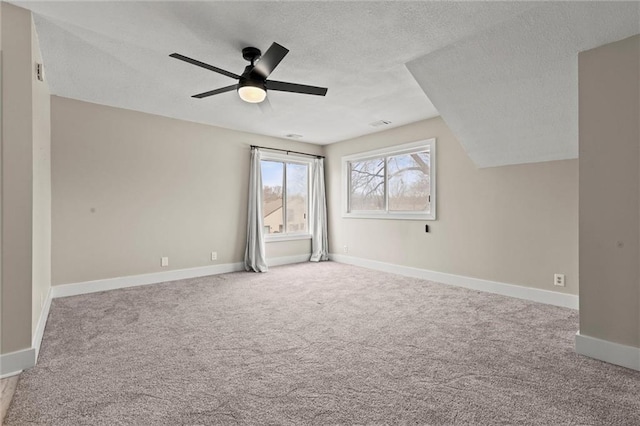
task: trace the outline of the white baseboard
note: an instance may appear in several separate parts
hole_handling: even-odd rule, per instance
[[[35,348],[27,348],[25,349],[0,355],[0,378],[10,377],[20,373],[25,369],[33,367],[35,365],[36,357],[36,352]]]
[[[53,289],[49,288],[44,304],[42,308],[32,343],[32,347],[35,351],[35,358],[34,362],[36,362],[39,355],[41,343],[43,338],[44,332],[50,309],[52,297],[52,290]]]
[[[22,350],[0,355],[0,378],[10,377],[18,374],[24,370],[32,367],[36,364],[50,308],[52,292],[50,288],[41,311],[37,326],[33,338],[31,347]]]
[[[330,259],[334,261],[402,275],[480,291],[488,292],[547,304],[574,309],[578,310],[578,296],[574,295],[539,289],[481,279],[470,277],[393,264],[339,254],[330,254]]]
[[[244,271],[244,262],[232,263],[167,271],[97,280],[52,286],[52,297],[57,298],[98,292],[122,288],[133,287],[198,277],[241,271]],[[308,261],[311,254],[300,255],[273,258],[267,260],[268,266],[275,266],[293,263]]]
[[[603,361],[635,370],[640,371],[640,348],[620,344],[580,334],[578,330],[575,339],[575,349],[576,353]]]
[[[82,282],[52,286],[53,298],[58,298],[91,293],[123,288],[140,286],[184,279],[206,276],[239,271],[244,270],[244,263],[234,263],[184,269],[172,270],[160,272],[128,276]]]

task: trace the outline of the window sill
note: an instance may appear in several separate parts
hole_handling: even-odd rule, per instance
[[[272,234],[268,235],[265,235],[265,243],[276,242],[303,240],[310,239],[313,237],[309,234]]]
[[[375,213],[364,212],[360,213],[343,213],[342,216],[344,218],[361,219],[380,219],[403,220],[417,220],[421,221],[428,220],[436,220],[435,214],[415,213]]]

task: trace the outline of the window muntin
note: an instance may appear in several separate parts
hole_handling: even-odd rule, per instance
[[[343,157],[343,217],[434,220],[435,213],[435,139],[423,141]]]
[[[311,162],[305,158],[294,158],[290,155],[268,154],[262,153],[261,166],[263,193],[263,231],[268,241],[275,240],[309,237],[308,213],[309,209],[309,189]]]

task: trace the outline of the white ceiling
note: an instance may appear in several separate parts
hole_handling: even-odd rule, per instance
[[[56,95],[277,137],[293,133],[303,135],[302,141],[326,144],[441,115],[479,167],[577,157],[577,52],[640,32],[637,3],[595,4],[557,4],[530,2],[85,2],[28,2],[12,2],[33,11],[50,89]],[[272,79],[329,87],[326,98],[272,91],[268,96],[274,109],[264,113],[257,106],[243,103],[234,91],[204,99],[192,99],[190,95],[235,83],[228,78],[168,57],[174,51],[240,74],[247,63],[241,56],[241,48],[252,45],[265,51],[274,40],[291,50],[272,75]],[[372,127],[370,123],[380,120],[392,121],[388,126]]]
[[[518,16],[462,39],[407,63],[408,68],[440,113],[478,167],[486,167],[574,158],[578,158],[578,52],[631,36],[640,32],[640,2],[619,3],[607,2],[556,2],[529,9]]]

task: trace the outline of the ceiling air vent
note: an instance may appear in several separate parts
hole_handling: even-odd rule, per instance
[[[376,127],[385,126],[391,124],[391,121],[385,120],[379,120],[368,124],[371,125],[369,126]]]
[[[286,136],[284,137],[295,139],[299,139],[303,137],[302,135],[296,134],[291,133],[291,134],[284,135]]]

